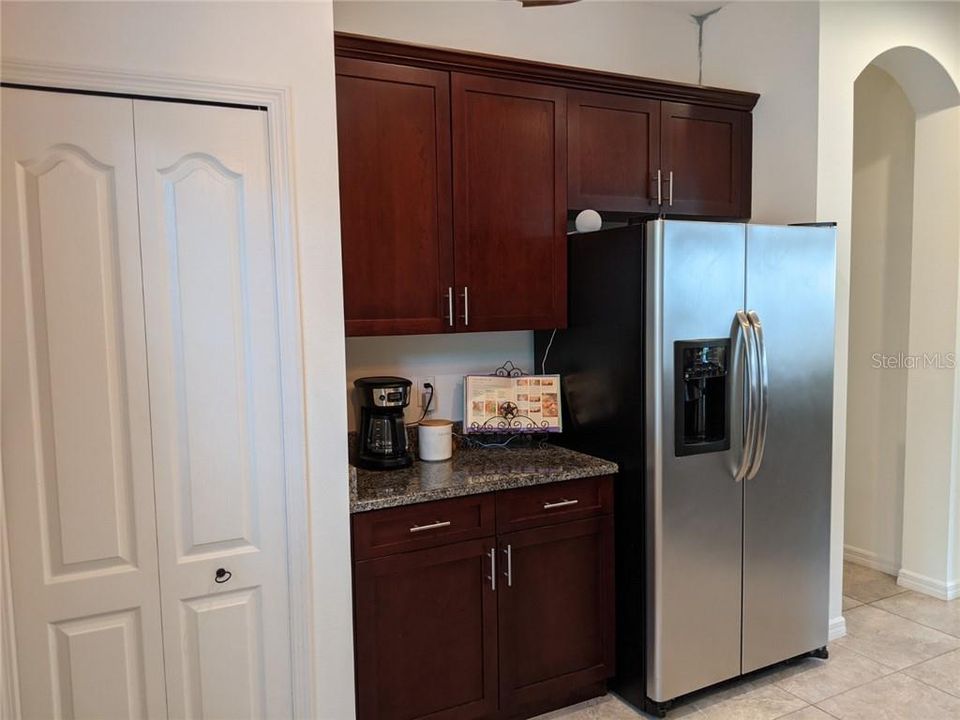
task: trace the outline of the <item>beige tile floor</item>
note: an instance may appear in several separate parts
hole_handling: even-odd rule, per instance
[[[847,635],[830,644],[830,660],[823,661],[809,658],[782,665],[719,688],[695,694],[666,715],[668,719],[723,720],[960,720],[960,599],[946,602],[900,588],[892,576],[845,562],[843,611],[847,624]],[[608,696],[542,716],[536,720],[633,720],[644,717],[614,696]]]

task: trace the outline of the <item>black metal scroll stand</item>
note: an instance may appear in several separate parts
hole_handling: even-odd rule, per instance
[[[473,422],[469,428],[469,434],[465,433],[463,437],[464,444],[470,447],[490,448],[495,447],[505,448],[512,447],[540,447],[546,444],[550,433],[539,429],[548,427],[546,420],[539,424],[531,418],[520,413],[518,407],[513,402],[504,402],[499,406],[497,414],[487,419],[482,423]],[[491,375],[501,377],[521,377],[526,374],[509,359],[497,369]]]

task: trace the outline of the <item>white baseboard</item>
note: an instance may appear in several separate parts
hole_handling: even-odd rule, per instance
[[[890,575],[897,576],[900,569],[899,565],[894,559],[881,556],[874,552],[848,545],[844,545],[844,560],[859,565],[874,569]]]
[[[835,640],[846,635],[847,632],[845,619],[842,615],[830,620],[829,624],[828,639],[831,641]]]
[[[960,597],[960,582],[956,581],[949,583],[906,570],[901,569],[898,575],[897,582],[899,586],[912,590],[943,600],[952,600]]]

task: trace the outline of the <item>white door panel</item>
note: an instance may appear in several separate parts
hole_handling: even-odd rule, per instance
[[[158,173],[165,209],[158,235],[169,256],[170,284],[160,301],[172,317],[163,321],[172,324],[174,397],[178,435],[178,482],[180,534],[178,557],[204,555],[257,545],[255,508],[251,506],[251,463],[254,446],[249,420],[251,379],[245,336],[250,302],[245,277],[244,239],[242,229],[243,179],[209,156],[191,156]]]
[[[184,602],[184,658],[186,690],[186,716],[200,718],[269,718],[265,705],[261,631],[262,623],[259,592],[257,588],[230,593],[223,593]],[[221,661],[224,655],[230,658],[230,662]]]
[[[284,718],[291,714],[290,649],[285,541],[285,513],[277,303],[266,118],[263,112],[135,100],[135,115],[160,563],[169,710],[172,718]],[[214,579],[219,567],[233,575],[220,585]]]
[[[138,227],[132,105],[130,100],[3,89],[2,166],[2,352],[4,477],[23,717],[165,717],[156,540]]]
[[[139,610],[133,609],[56,623],[51,626],[52,652],[54,656],[55,689],[54,706],[55,717],[74,718],[96,718],[100,720],[125,720],[131,717],[148,717],[147,701],[144,689],[143,648],[141,643],[142,631]]]

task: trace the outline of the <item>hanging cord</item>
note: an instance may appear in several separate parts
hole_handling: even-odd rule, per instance
[[[690,16],[698,26],[698,84],[702,85],[703,81],[703,38],[704,24],[707,19],[721,10],[724,6],[721,6],[702,14],[691,14]]]
[[[423,387],[429,390],[429,397],[421,415],[414,425],[419,425],[425,418],[429,411],[434,398],[434,386],[430,383],[424,383]]]
[[[541,364],[541,374],[547,374],[545,369],[547,358],[553,343],[555,337],[557,332],[557,327],[552,332],[546,348],[544,352]]]

